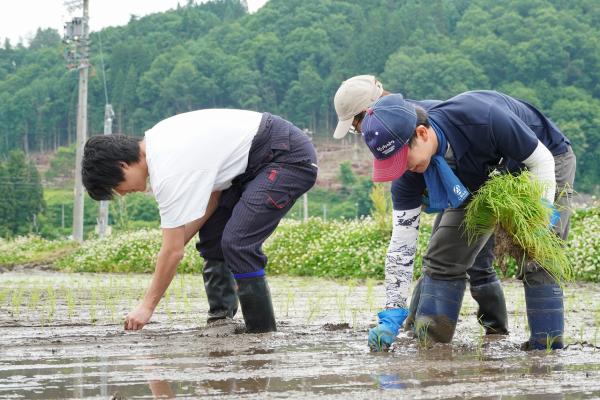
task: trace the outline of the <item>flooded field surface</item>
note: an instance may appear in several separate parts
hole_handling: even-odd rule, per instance
[[[408,398],[414,399],[455,398],[506,399],[600,399],[600,287],[592,284],[571,284],[566,287],[566,350],[549,353],[542,351],[524,353],[518,347],[527,337],[523,287],[516,281],[504,282],[511,334],[506,337],[484,337],[475,319],[476,305],[467,290],[456,335],[452,344],[423,348],[403,332],[391,353],[371,354],[366,345],[367,330],[375,321],[376,312],[383,302],[383,288],[379,282],[338,282],[316,279],[271,277],[270,282],[278,323],[278,332],[266,334],[239,334],[226,337],[203,337],[207,306],[201,276],[177,276],[149,325],[139,332],[124,332],[122,326],[123,315],[135,305],[147,286],[149,275],[81,275],[43,272],[0,273],[0,399],[54,399],[77,398],[110,399],[195,398],[299,398],[344,399]]]

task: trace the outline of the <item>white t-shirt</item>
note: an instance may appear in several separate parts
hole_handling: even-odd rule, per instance
[[[202,217],[205,213],[211,192],[225,190],[231,186],[231,181],[246,170],[250,148],[254,137],[258,130],[262,116],[261,112],[227,109],[206,109],[180,114],[163,120],[145,133],[146,157],[152,190],[158,203],[162,228],[175,228]]]

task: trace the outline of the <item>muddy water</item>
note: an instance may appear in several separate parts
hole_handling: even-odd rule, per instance
[[[242,334],[224,338],[201,336],[207,307],[200,276],[178,276],[150,323],[142,332],[124,332],[121,326],[123,314],[136,304],[148,281],[148,276],[74,275],[37,272],[0,274],[0,397],[17,399],[110,398],[322,398],[326,399],[383,398],[589,399],[600,398],[600,317],[600,289],[593,285],[574,284],[567,287],[566,349],[548,354],[542,351],[524,354],[518,346],[527,337],[522,288],[516,281],[504,282],[510,317],[511,336],[505,337],[483,337],[476,321],[475,304],[466,293],[457,332],[452,344],[424,348],[402,333],[392,353],[369,354],[366,344],[367,331],[382,300],[383,289],[378,282],[336,282],[324,280],[274,277],[270,280],[279,327],[279,332],[260,335]]]

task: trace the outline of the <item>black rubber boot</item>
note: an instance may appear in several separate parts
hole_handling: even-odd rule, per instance
[[[238,305],[238,301],[235,288],[236,284],[234,277],[224,260],[206,260],[204,267],[203,274],[204,284],[208,302],[209,308],[207,323],[212,324],[221,320],[233,318],[237,311]]]
[[[477,318],[479,323],[483,326],[487,335],[496,334],[505,335],[509,335],[508,326],[508,320],[504,294],[501,285],[499,281],[492,282],[470,287],[470,291],[473,298],[478,304]]]
[[[247,333],[260,333],[276,331],[276,324],[272,302],[269,287],[264,276],[241,279],[237,279],[238,291],[238,295],[246,327]]]
[[[422,342],[432,340],[433,342],[446,343],[450,343],[455,332],[466,284],[466,280],[444,280],[436,279],[424,274],[421,285],[421,294],[415,318],[415,331],[416,335]]]
[[[404,330],[408,332],[410,331],[414,331],[414,325],[415,317],[417,310],[421,293],[421,287],[423,276],[421,276],[417,281],[414,288],[412,292],[411,298],[409,306],[409,312],[407,317],[404,323]]]

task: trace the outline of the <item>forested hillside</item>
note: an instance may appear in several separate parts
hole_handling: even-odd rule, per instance
[[[319,135],[330,135],[336,119],[331,99],[343,78],[369,72],[380,77],[387,88],[413,98],[447,98],[468,89],[497,89],[530,101],[551,116],[571,139],[578,157],[578,191],[600,192],[600,0],[358,0],[271,0],[256,13],[249,16],[236,0],[219,0],[197,6],[192,0],[187,7],[130,21],[126,26],[108,28],[92,34],[92,71],[90,75],[90,133],[101,133],[105,100],[99,48],[102,43],[109,98],[117,113],[115,131],[139,135],[159,120],[176,113],[204,107],[236,107],[268,111],[279,114]],[[18,147],[30,152],[51,150],[74,141],[78,74],[66,70],[59,33],[41,29],[28,47],[6,43],[0,49],[0,155]]]

